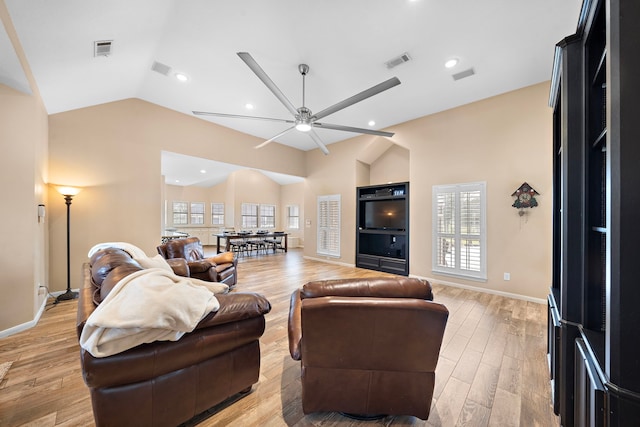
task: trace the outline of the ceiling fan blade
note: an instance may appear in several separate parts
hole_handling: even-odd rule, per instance
[[[284,119],[270,118],[254,116],[239,115],[219,113],[208,112],[196,111],[191,111],[195,115],[211,116],[229,118],[236,118],[249,119],[271,121],[285,123],[295,123],[295,121],[291,120]]]
[[[292,104],[258,64],[248,52],[238,52],[237,54],[249,67],[257,76],[272,92],[288,110],[292,115],[296,116],[298,112],[294,105]]]
[[[276,139],[284,135],[294,129],[295,129],[295,126],[293,126],[289,128],[282,132],[254,147],[254,148],[258,149],[263,147],[265,146]]]
[[[315,119],[320,119],[334,113],[347,107],[398,85],[402,82],[396,77],[390,79],[377,85],[363,91],[353,96],[335,104],[313,115]]]
[[[313,122],[313,126],[325,129],[329,129],[336,130],[352,132],[367,134],[380,136],[391,137],[395,134],[394,133],[382,131],[373,130],[364,128],[359,128],[340,125],[332,124],[325,123]]]
[[[312,129],[308,132],[309,135],[314,141],[318,146],[321,151],[326,155],[328,155],[329,151],[326,146],[322,141],[315,131]]]

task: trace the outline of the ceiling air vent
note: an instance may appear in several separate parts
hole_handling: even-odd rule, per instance
[[[112,40],[104,40],[100,41],[95,41],[94,44],[94,57],[106,56],[110,56],[112,52]]]
[[[171,67],[165,64],[155,61],[154,61],[151,68],[153,72],[154,71],[157,72],[166,76],[170,73],[171,69]]]
[[[399,65],[409,61],[411,58],[408,53],[407,54],[406,52],[401,55],[386,62],[385,63],[385,64],[389,70]]]
[[[452,75],[452,76],[454,80],[455,81],[468,77],[469,77],[475,74],[475,72],[473,68],[470,68],[468,69]]]

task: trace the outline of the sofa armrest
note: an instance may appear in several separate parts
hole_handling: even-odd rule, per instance
[[[215,266],[215,263],[213,263],[208,260],[204,259],[200,260],[192,261],[187,262],[189,269],[191,273],[202,273],[206,272],[211,268]]]
[[[255,293],[233,293],[227,294],[215,295],[221,305],[217,311],[210,313],[201,320],[195,329],[200,329],[222,324],[229,323],[265,315],[271,310],[271,305],[267,299],[263,296]]]
[[[186,277],[190,277],[190,269],[186,259],[182,258],[176,258],[172,259],[165,259],[176,275]]]
[[[295,360],[301,360],[301,349],[300,345],[302,337],[301,316],[301,305],[302,301],[300,297],[300,290],[295,290],[291,296],[290,303],[290,307],[288,323],[288,327],[289,349],[291,357]]]

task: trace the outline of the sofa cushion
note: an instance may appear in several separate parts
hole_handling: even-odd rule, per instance
[[[210,258],[209,259],[216,264],[229,264],[233,262],[234,260],[234,256],[233,252],[225,252],[216,255]]]
[[[120,249],[110,248],[108,249],[100,250],[93,255],[90,261],[92,276],[92,281],[95,286],[100,287],[108,274],[116,267],[123,264],[129,264],[141,268],[139,264],[126,252]]]
[[[96,295],[94,293],[94,303],[98,304],[102,302],[121,279],[135,272],[142,270],[143,268],[136,263],[123,263],[123,264],[115,266],[104,279],[100,288],[99,301],[95,300]]]

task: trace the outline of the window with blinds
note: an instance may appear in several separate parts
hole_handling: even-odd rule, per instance
[[[173,225],[184,225],[188,224],[188,202],[177,202],[173,201],[172,204],[172,220]]]
[[[299,206],[297,205],[290,205],[288,206],[287,207],[287,228],[290,229],[299,229]]]
[[[275,212],[276,208],[275,205],[260,205],[260,228],[275,228]]]
[[[259,205],[251,203],[242,203],[241,208],[242,228],[247,229],[258,228],[258,211]]]
[[[341,202],[340,195],[328,195],[326,196],[318,196],[317,202],[318,216],[317,254],[321,255],[340,257],[340,230]]]
[[[217,226],[224,226],[224,203],[219,203],[213,202],[215,203],[211,203],[211,224]]]
[[[432,272],[482,280],[486,280],[486,182],[433,186],[433,233]]]
[[[201,202],[191,202],[190,205],[190,219],[191,219],[190,223],[194,225],[203,225],[204,223],[205,207],[205,203]]]

